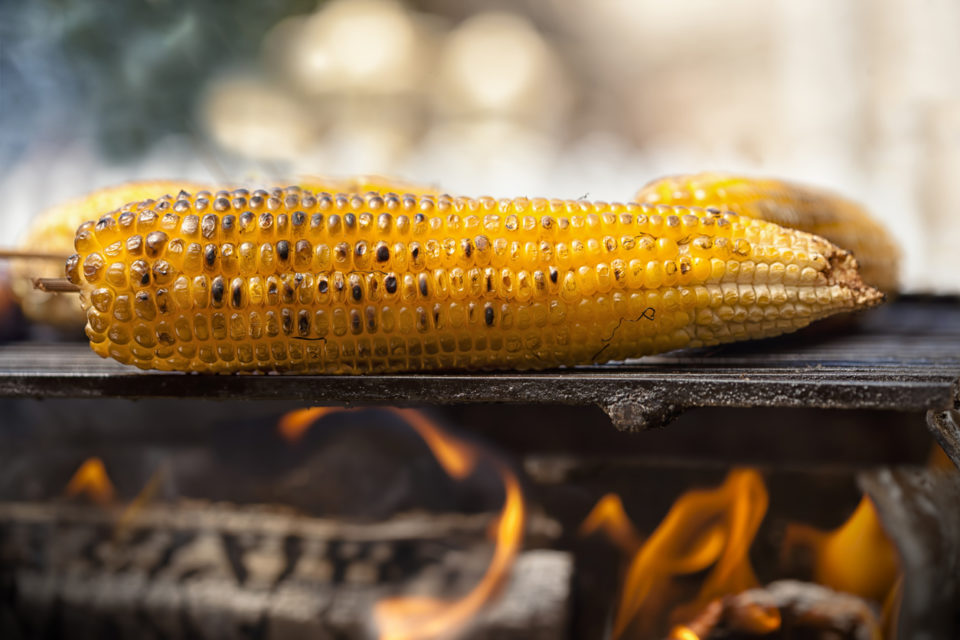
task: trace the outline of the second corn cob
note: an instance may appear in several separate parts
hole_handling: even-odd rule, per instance
[[[854,254],[865,282],[889,293],[896,291],[898,285],[899,251],[895,242],[885,228],[870,217],[863,207],[843,197],[821,190],[776,179],[754,178],[732,174],[706,172],[697,174],[673,176],[655,180],[642,188],[635,198],[641,203],[692,206],[711,206],[819,235]]]
[[[799,328],[827,315],[877,304],[883,295],[861,282],[851,255],[817,236],[717,210],[535,199],[496,200],[385,194],[349,195],[315,194],[296,189],[185,194],[135,204],[80,226],[66,275],[79,286],[92,348],[100,355],[148,369],[218,372],[257,371],[355,373],[449,369],[533,369],[604,362],[675,349],[776,335]]]

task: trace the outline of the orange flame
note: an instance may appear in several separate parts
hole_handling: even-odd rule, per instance
[[[287,413],[279,420],[277,427],[279,432],[283,438],[292,444],[299,442],[308,430],[316,421],[332,412],[337,411],[337,408],[325,407],[314,407],[304,409],[294,410]],[[346,409],[339,409],[343,411]]]
[[[66,487],[66,494],[71,497],[84,494],[94,501],[100,504],[105,504],[115,501],[115,490],[102,461],[99,457],[90,457],[83,462],[70,479]]]
[[[898,573],[898,562],[895,549],[882,528],[872,501],[865,494],[856,509],[847,521],[834,531],[826,532],[801,524],[788,525],[785,535],[783,551],[789,556],[796,547],[808,548],[812,554],[814,567],[813,576],[815,581],[838,591],[843,591],[880,602],[884,601],[897,579]]]
[[[505,503],[491,531],[496,543],[491,561],[482,579],[468,594],[454,601],[420,596],[403,596],[383,599],[375,604],[374,615],[381,640],[423,640],[451,634],[471,620],[499,590],[507,577],[521,546],[524,530],[525,508],[518,478],[495,458],[444,432],[441,428],[420,412],[407,409],[385,408],[390,412],[401,417],[422,438],[447,474],[458,480],[466,477],[475,469],[478,459],[483,455],[497,469],[505,488]],[[290,412],[282,417],[277,429],[290,442],[296,442],[319,419],[331,413],[354,409],[317,407]]]
[[[586,537],[601,529],[611,541],[624,552],[632,555],[637,551],[642,543],[642,539],[627,515],[619,496],[615,494],[606,494],[597,503],[580,526],[579,535]]]
[[[496,544],[492,560],[483,578],[468,594],[456,601],[449,601],[426,597],[399,597],[382,600],[375,606],[375,617],[381,640],[411,640],[431,638],[449,634],[470,620],[499,590],[508,575],[522,542],[525,508],[518,480],[512,472],[491,457],[505,486],[505,502],[494,531]],[[457,479],[465,478],[473,469],[480,451],[469,447],[466,443],[446,434],[421,413],[409,410],[390,409],[395,413],[404,417],[425,441],[449,475]]]
[[[710,569],[695,600],[676,609],[673,616],[682,620],[698,612],[711,601],[721,596],[755,587],[758,582],[749,560],[748,551],[767,509],[769,498],[760,474],[751,469],[735,469],[729,473],[723,485],[713,490],[690,491],[681,496],[655,531],[634,556],[628,570],[614,624],[614,637],[620,637],[640,614],[649,621],[656,609],[655,596],[660,596],[675,576],[693,573]]]

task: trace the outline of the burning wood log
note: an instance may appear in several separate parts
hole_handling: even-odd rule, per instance
[[[672,629],[668,640],[707,640],[711,638],[729,637],[732,633],[741,636],[766,636],[774,631],[781,630],[785,637],[791,637],[789,629],[810,629],[835,638],[837,634],[852,640],[872,640],[881,637],[881,626],[877,614],[866,601],[854,595],[838,592],[816,584],[789,580],[783,580],[712,601],[694,620]]]
[[[64,504],[0,503],[0,637],[59,637],[82,638],[159,636],[169,638],[285,638],[377,637],[372,613],[377,602],[402,593],[452,597],[470,590],[487,569],[493,546],[486,538],[491,516],[454,514],[402,516],[382,523],[362,524],[312,518],[274,509],[183,501],[177,504],[145,506],[118,531],[123,509]],[[521,552],[500,594],[476,615],[458,638],[561,638],[565,636],[572,561],[567,552],[538,550]]]
[[[898,551],[903,586],[896,626],[896,638],[960,638],[960,511],[956,508],[960,501],[960,473],[926,469],[893,468],[864,473],[859,478],[860,485],[875,503],[879,518]]]

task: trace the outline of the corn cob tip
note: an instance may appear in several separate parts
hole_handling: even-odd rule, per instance
[[[868,308],[881,304],[885,299],[885,294],[879,289],[864,282],[862,278],[858,262],[852,253],[833,245],[823,252],[829,266],[825,273],[829,284],[835,284],[851,291],[857,308]]]

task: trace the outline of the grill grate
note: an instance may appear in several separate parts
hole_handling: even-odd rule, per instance
[[[490,402],[600,405],[620,428],[634,429],[659,424],[685,408],[707,406],[750,407],[811,407],[916,411],[948,407],[952,385],[960,375],[960,301],[954,298],[906,297],[861,316],[856,323],[809,330],[781,338],[644,358],[627,363],[530,373],[505,372],[476,374],[453,373],[352,376],[284,376],[274,375],[206,376],[172,373],[142,372],[96,356],[85,345],[62,343],[18,343],[0,347],[0,397],[164,397],[295,401],[313,405],[438,404]]]

